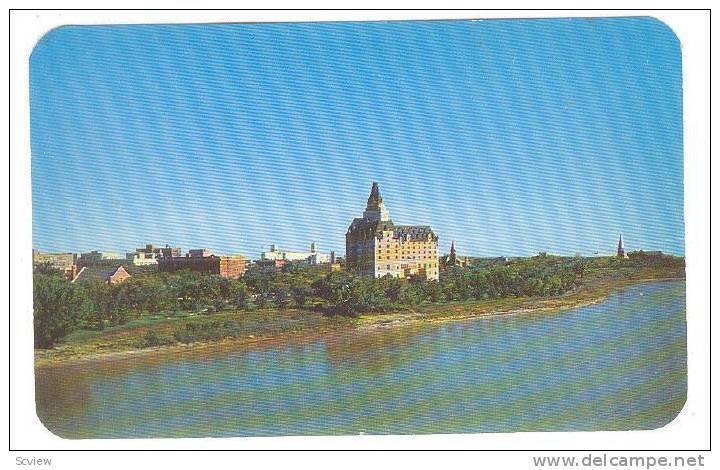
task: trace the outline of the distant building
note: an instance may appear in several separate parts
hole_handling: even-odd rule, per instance
[[[262,259],[255,261],[254,265],[258,267],[263,269],[280,270],[289,262],[284,259]]]
[[[405,277],[418,276],[433,280],[439,279],[438,238],[428,225],[395,225],[390,218],[379,191],[379,185],[374,182],[362,218],[354,218],[346,233],[346,262],[348,269],[362,276],[377,277],[388,275],[395,277]]]
[[[190,249],[188,253],[189,257],[197,258],[196,257],[202,258],[209,257],[213,256],[213,254],[210,250],[206,248],[201,248],[203,249]]]
[[[616,256],[619,258],[626,258],[626,256],[622,234],[620,234],[618,243]]]
[[[206,250],[191,250],[187,256],[181,257],[165,257],[158,259],[158,270],[161,272],[176,272],[186,270],[206,274],[212,274],[219,275],[226,278],[237,279],[241,278],[244,274],[246,269],[246,261],[244,257],[238,256],[231,257],[227,256],[218,256],[214,255],[202,256]],[[194,251],[197,256],[191,256]]]
[[[152,244],[148,244],[143,248],[138,248],[133,252],[128,252],[126,255],[126,260],[133,266],[152,266],[157,265],[158,260],[165,257],[180,257],[182,250],[178,247],[170,247],[169,245],[165,245],[165,247],[157,247]]]
[[[231,257],[220,257],[218,265],[218,274],[223,277],[230,279],[240,279],[245,273],[247,264],[245,258],[237,256]]]
[[[447,259],[447,265],[450,266],[456,266],[457,264],[457,259],[454,241],[454,239],[451,244],[450,252]]]
[[[321,265],[321,269],[328,272],[338,272],[342,270],[342,266],[341,264],[336,262],[337,263],[328,263]]]
[[[128,263],[134,266],[148,266],[157,265],[158,255],[155,253],[147,253],[143,251],[128,253],[126,255],[126,259]]]
[[[449,268],[450,267],[461,267],[463,268],[469,266],[470,264],[469,258],[467,256],[458,258],[454,241],[452,241],[449,254],[444,257],[444,266]]]
[[[124,281],[131,277],[131,276],[122,265],[117,265],[113,267],[91,266],[82,267],[74,277],[71,282],[76,283],[81,283],[102,282],[108,284],[116,284]]]
[[[171,247],[167,245],[163,248],[159,248],[159,254],[163,257],[178,257],[182,256],[182,249],[179,247]]]
[[[310,245],[310,250],[307,252],[295,252],[282,250],[278,249],[276,245],[270,245],[270,250],[262,252],[260,256],[260,261],[271,261],[275,260],[294,261],[299,261],[306,262],[313,265],[318,264],[331,263],[332,254],[319,253],[316,242],[312,242]]]
[[[100,252],[95,250],[93,251],[81,254],[77,261],[78,267],[91,267],[93,266],[110,267],[121,264],[117,262],[119,258],[117,254],[112,252]]]
[[[77,255],[73,253],[42,253],[37,250],[33,249],[32,254],[33,266],[45,264],[49,265],[53,269],[57,270],[63,273],[70,273],[76,264],[77,259]]]

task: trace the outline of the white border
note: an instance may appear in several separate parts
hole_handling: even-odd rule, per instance
[[[13,329],[10,336],[5,321],[0,322],[12,349],[11,398],[11,448],[20,449],[287,449],[437,449],[697,449],[709,447],[709,295],[709,180],[708,176],[709,158],[709,17],[707,12],[507,11],[425,11],[415,12],[365,11],[359,12],[325,11],[279,12],[240,11],[130,12],[13,12],[11,16],[11,149],[10,153],[11,229],[10,272],[3,271],[3,301],[7,303],[8,275],[12,278],[11,316]],[[48,432],[35,415],[32,350],[31,215],[28,83],[28,57],[35,43],[50,29],[66,24],[169,23],[341,20],[359,20],[601,16],[654,16],[669,25],[681,39],[683,55],[686,218],[686,232],[689,382],[688,402],[679,417],[666,427],[653,431],[575,433],[535,433],[411,436],[312,437],[204,439],[124,440],[64,440]],[[73,454],[73,458],[92,465],[92,458]],[[124,465],[141,457],[123,454]],[[180,456],[187,464],[203,456]],[[229,461],[241,462],[242,458],[228,457]],[[430,464],[434,461],[428,457],[424,462]]]

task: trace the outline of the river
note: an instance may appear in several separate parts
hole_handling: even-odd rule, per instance
[[[36,374],[37,415],[51,431],[66,438],[103,438],[447,433],[655,429],[673,420],[685,403],[687,383],[685,281],[639,284],[615,293],[601,304],[553,313],[507,315],[438,324],[400,326],[357,331],[202,353],[183,353],[155,358],[151,355],[39,368]]]

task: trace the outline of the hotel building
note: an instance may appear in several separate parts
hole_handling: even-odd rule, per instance
[[[366,277],[382,277],[386,275],[405,278],[415,276],[423,277],[429,280],[439,280],[438,251],[438,238],[428,225],[395,225],[390,218],[379,191],[378,183],[373,183],[370,195],[362,218],[354,218],[346,234],[346,253],[348,269]]]

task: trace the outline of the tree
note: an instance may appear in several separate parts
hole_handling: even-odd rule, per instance
[[[34,321],[34,342],[36,348],[52,348],[58,340],[70,333],[89,317],[92,311],[92,305],[83,289],[77,285],[69,283],[58,276],[35,275],[33,281]]]
[[[248,302],[250,298],[250,294],[246,285],[243,281],[237,280],[230,280],[227,293],[228,297],[228,301],[237,308],[240,309],[246,308]]]
[[[437,281],[427,281],[418,285],[422,292],[422,297],[426,300],[434,303],[439,302],[442,298],[443,292],[440,283]]]
[[[312,293],[311,287],[298,283],[297,283],[291,287],[292,296],[295,303],[297,307],[301,308],[305,306],[307,299]]]
[[[93,304],[93,312],[92,319],[95,323],[95,327],[99,330],[104,330],[106,321],[110,321],[114,311],[117,309],[115,299],[112,292],[112,286],[103,282],[98,282],[85,287],[86,293]]]
[[[48,261],[35,264],[33,268],[33,274],[36,275],[59,276],[63,275],[62,271],[53,266],[51,262]]]
[[[351,291],[351,284],[355,281],[355,277],[349,274],[340,272],[332,272],[314,282],[312,287],[316,295],[325,300],[328,313],[335,314],[347,314],[350,310],[348,303]]]
[[[291,289],[283,284],[279,284],[273,287],[272,294],[274,298],[275,305],[280,309],[285,309],[290,305],[291,299]]]

